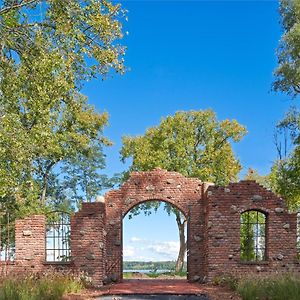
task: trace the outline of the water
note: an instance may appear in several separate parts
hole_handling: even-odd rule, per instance
[[[141,273],[145,274],[150,273],[157,273],[159,274],[169,272],[173,272],[170,270],[165,269],[155,270],[145,270],[147,269],[141,270],[133,270],[127,269],[129,270],[123,270],[123,273]]]

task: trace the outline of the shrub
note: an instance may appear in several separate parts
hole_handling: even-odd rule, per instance
[[[225,286],[229,288],[234,291],[236,290],[238,285],[238,281],[237,277],[234,276],[229,274],[224,274],[226,275],[218,276],[214,277],[212,283],[215,285]]]

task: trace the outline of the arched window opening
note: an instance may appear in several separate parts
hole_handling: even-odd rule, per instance
[[[48,215],[46,227],[46,262],[69,262],[71,258],[70,243],[70,214],[63,212],[53,212]]]
[[[257,262],[266,260],[266,215],[263,213],[258,211],[250,210],[241,214],[240,224],[241,222],[240,237],[240,255],[241,261],[250,262]]]

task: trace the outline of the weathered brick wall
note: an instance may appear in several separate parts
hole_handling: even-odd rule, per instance
[[[72,264],[45,264],[45,216],[33,216],[16,221],[16,261],[5,266],[5,271],[21,272],[28,271],[38,272],[54,266],[59,269],[81,271],[90,277],[94,286],[100,286],[105,282],[122,280],[122,224],[124,216],[135,206],[146,201],[157,200],[168,202],[178,208],[188,218],[188,280],[193,281],[213,280],[214,277],[225,274],[248,274],[252,272],[263,274],[273,272],[296,270],[300,271],[300,266],[296,256],[296,214],[289,214],[283,200],[253,181],[242,181],[238,183],[233,183],[226,187],[219,187],[190,178],[186,178],[178,173],[157,169],[149,172],[133,172],[128,181],[118,190],[114,190],[107,193],[103,202],[83,203],[81,210],[71,217],[71,246]],[[240,262],[240,214],[248,210],[256,210],[266,214],[266,233],[267,261],[251,263]]]
[[[16,266],[26,271],[27,270],[37,272],[42,271],[44,267],[45,255],[45,216],[41,215],[35,215],[22,219],[16,220],[15,225],[15,243],[16,249],[15,256]]]
[[[207,272],[208,280],[212,280],[217,275],[229,273],[248,274],[252,272],[260,272],[267,273],[275,271],[287,270],[291,270],[298,266],[296,255],[296,214],[288,214],[286,206],[283,200],[253,181],[240,181],[242,182],[230,184],[228,187],[210,187],[207,192],[208,213],[206,222],[208,240],[207,241],[207,259],[208,268]],[[257,210],[266,214],[266,248],[267,260],[262,262],[248,263],[240,261],[240,214],[248,210]]]
[[[107,231],[107,264],[106,268],[108,277],[112,277],[115,281],[120,281],[122,277],[122,221],[127,212],[135,206],[146,201],[155,200],[159,200],[167,202],[178,208],[188,219],[189,224],[188,237],[188,279],[193,280],[197,280],[201,279],[205,276],[204,271],[204,210],[202,198],[202,182],[196,179],[186,178],[179,173],[158,169],[147,172],[133,172],[127,182],[122,186],[120,190],[108,192],[105,196],[106,211],[107,221],[106,225]]]
[[[106,234],[105,227],[105,207],[104,203],[97,202],[95,203],[83,203],[82,209],[71,218],[71,253],[74,266],[76,270],[84,272],[89,277],[90,277],[94,285],[101,286],[105,278],[105,261],[106,257],[105,252],[105,238]]]
[[[4,261],[0,262],[0,274],[3,276],[13,273],[14,274],[24,274],[24,272],[36,273],[45,271],[50,269],[52,270],[63,271],[72,269],[72,263],[47,263],[45,260],[45,255],[46,243],[45,239],[46,231],[46,217],[43,215],[34,215],[21,219],[15,221],[15,261]]]

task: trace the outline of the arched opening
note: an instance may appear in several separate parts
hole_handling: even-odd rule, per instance
[[[248,262],[255,262],[264,261],[267,259],[266,252],[266,214],[262,212],[255,210],[249,210],[241,213],[240,224],[240,257],[241,261]]]
[[[123,217],[122,235],[123,245],[123,279],[187,279],[187,262],[188,234],[187,230],[188,226],[188,217],[179,208],[168,202],[160,200],[148,200],[132,207],[127,211]]]

